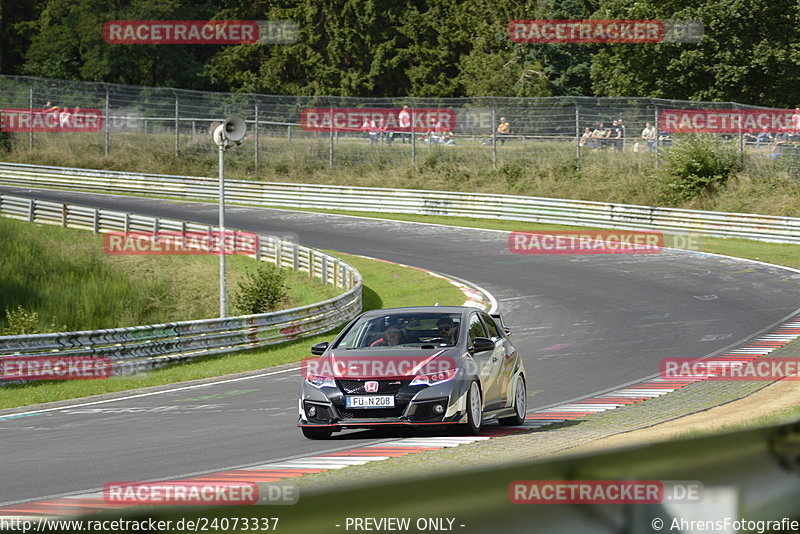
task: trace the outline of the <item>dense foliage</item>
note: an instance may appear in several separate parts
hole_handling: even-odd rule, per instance
[[[793,88],[800,82],[799,5],[795,0],[465,0],[329,0],[39,0],[0,0],[0,71],[4,73],[80,80],[275,94],[365,96],[555,96],[559,95],[650,96],[669,98],[732,101],[791,108],[797,101]],[[535,18],[622,18],[699,19],[705,24],[705,37],[698,44],[558,45],[514,44],[505,31],[511,20]],[[292,45],[108,45],[101,38],[104,21],[141,19],[202,20],[295,20],[300,26],[300,40]]]

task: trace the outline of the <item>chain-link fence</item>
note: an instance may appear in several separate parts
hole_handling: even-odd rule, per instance
[[[711,122],[721,120],[703,115],[710,110],[760,111],[766,112],[767,122],[758,120],[732,127],[715,123],[707,128],[738,152],[743,164],[770,164],[800,172],[800,134],[800,112],[790,120],[791,110],[780,110],[784,119],[768,122],[770,110],[729,102],[704,102],[641,98],[556,97],[548,98],[402,98],[374,99],[366,98],[279,96],[196,91],[8,76],[0,77],[0,106],[4,114],[13,109],[31,109],[41,113],[53,107],[63,126],[65,107],[68,125],[89,110],[96,110],[104,119],[101,126],[90,132],[59,131],[58,125],[48,130],[17,128],[15,144],[31,148],[48,143],[60,143],[61,148],[109,154],[124,145],[154,152],[168,151],[178,157],[216,157],[210,133],[225,117],[235,113],[245,118],[248,128],[246,143],[235,155],[256,173],[266,163],[279,174],[294,169],[367,165],[380,169],[399,164],[424,164],[432,160],[451,160],[479,168],[493,168],[514,162],[523,164],[545,160],[558,165],[582,165],[594,158],[638,158],[645,164],[657,167],[675,139],[674,123],[664,124],[667,110],[695,110],[695,114],[682,118],[697,127],[697,117]],[[649,121],[652,130],[644,131]]]

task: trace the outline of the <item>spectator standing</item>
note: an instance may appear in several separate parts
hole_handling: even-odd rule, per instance
[[[622,151],[622,131],[619,125],[617,120],[613,120],[609,133],[609,144],[613,147],[614,151]]]
[[[627,132],[626,131],[626,127],[622,118],[618,118],[618,127],[620,128],[621,132],[621,148],[624,152],[625,146],[625,141]]]
[[[70,125],[71,116],[68,108],[64,106],[61,110],[58,115],[60,128],[68,128]]]
[[[776,159],[782,156],[784,146],[788,142],[789,134],[785,132],[778,132],[774,137],[772,143],[770,147],[770,151],[769,158]]]
[[[404,105],[398,116],[398,127],[401,137],[401,142],[405,144],[407,139],[409,143],[412,142],[411,136],[413,135],[411,126],[412,124],[411,116],[408,105]]]
[[[657,135],[656,130],[649,121],[645,123],[645,128],[643,129],[640,137],[647,143],[648,151],[653,153],[656,149],[656,145]]]
[[[370,146],[376,145],[378,138],[378,129],[376,125],[375,121],[368,117],[364,121],[361,127],[361,131],[368,133],[369,142]]]
[[[603,148],[606,134],[606,130],[603,122],[598,122],[592,132],[592,139],[594,144],[593,148]]]
[[[497,137],[499,138],[501,145],[505,142],[506,138],[510,135],[510,124],[505,117],[501,117],[500,122],[497,128]]]
[[[772,134],[768,131],[768,127],[764,126],[762,130],[756,137],[755,145],[756,149],[760,149],[762,145],[766,146],[770,144],[772,140]]]

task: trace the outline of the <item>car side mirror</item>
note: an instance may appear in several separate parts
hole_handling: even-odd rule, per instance
[[[483,352],[495,349],[495,342],[489,338],[481,337],[476,337],[472,343],[472,348],[470,352],[474,353]]]
[[[314,355],[322,355],[327,349],[329,345],[329,342],[325,341],[314,345],[311,348],[311,353]]]

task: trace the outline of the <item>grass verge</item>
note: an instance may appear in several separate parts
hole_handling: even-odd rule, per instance
[[[338,332],[338,328],[327,333],[282,344],[229,355],[205,358],[176,365],[144,374],[112,377],[106,380],[78,381],[53,381],[3,386],[0,390],[0,409],[16,407],[167,384],[261,369],[272,366],[298,361],[309,355],[309,347],[318,342],[332,339],[333,335]],[[463,294],[453,285],[418,270],[378,261],[337,253],[341,257],[362,272],[364,282],[363,295],[364,310],[402,306],[428,305],[438,302],[442,305],[461,305],[465,299]]]
[[[13,310],[20,306],[39,317],[37,332],[91,330],[215,317],[218,313],[219,260],[216,256],[185,255],[141,256],[120,256],[104,254],[103,236],[93,235],[88,231],[41,225],[0,217],[0,273],[0,334],[8,327],[4,310]],[[288,308],[305,305],[336,296],[337,290],[303,274],[288,269],[284,272],[289,295],[280,307]],[[228,260],[229,291],[232,296],[247,272],[255,270],[257,265],[253,259],[242,256],[230,256]]]

